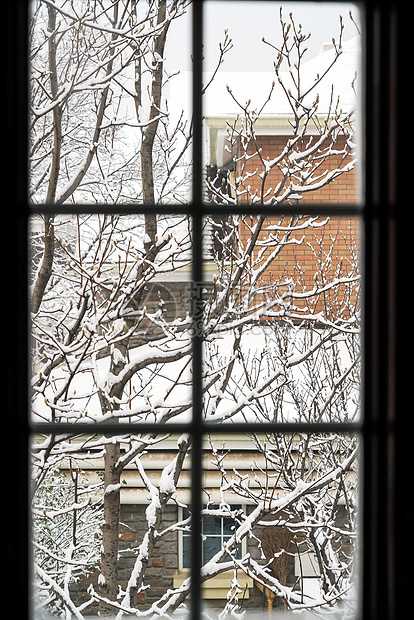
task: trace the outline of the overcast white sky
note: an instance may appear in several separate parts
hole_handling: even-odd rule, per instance
[[[273,71],[274,50],[262,42],[262,37],[276,45],[280,43],[279,9],[282,5],[285,18],[292,12],[296,22],[302,24],[304,32],[309,32],[313,35],[307,43],[308,51],[305,59],[309,60],[319,53],[323,43],[339,36],[339,15],[343,16],[345,25],[344,40],[354,37],[358,32],[348,16],[351,8],[354,20],[359,21],[358,7],[355,3],[289,2],[258,0],[209,0],[205,3],[206,9],[204,18],[205,34],[205,70],[213,70],[217,58],[219,41],[223,40],[224,29],[228,29],[230,36],[233,40],[233,48],[226,56],[225,63],[221,66],[221,71]],[[174,69],[190,70],[188,59],[190,54],[191,36],[191,19],[189,15],[176,21],[170,37],[170,43],[166,56]]]

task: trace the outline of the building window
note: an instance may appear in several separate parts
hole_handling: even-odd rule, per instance
[[[221,516],[216,516],[212,515],[202,517],[202,536],[203,540],[202,547],[202,561],[203,565],[210,561],[214,555],[224,548],[226,541],[228,541],[234,533],[236,524],[236,520],[231,517],[226,518]],[[182,536],[182,569],[191,568],[191,531],[183,531]],[[237,545],[236,558],[239,559],[242,557],[242,542]],[[233,504],[229,510],[236,511],[241,507]],[[208,510],[214,511],[215,506],[209,506]],[[185,519],[186,510],[183,516]]]

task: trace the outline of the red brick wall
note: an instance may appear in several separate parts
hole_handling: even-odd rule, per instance
[[[275,290],[279,292],[286,291],[288,287],[275,286],[292,278],[295,291],[302,293],[327,284],[335,279],[355,276],[358,270],[358,256],[360,241],[360,223],[356,217],[331,217],[322,227],[310,227],[292,233],[291,238],[302,241],[285,246],[263,275],[260,282],[266,289],[262,294],[272,296]],[[259,237],[259,242],[263,242],[269,234],[265,227],[274,224],[289,225],[291,213],[299,209],[306,213],[305,203],[349,204],[357,202],[357,187],[355,171],[343,174],[320,190],[310,193],[297,205],[286,205],[287,216],[282,219],[275,216],[267,218],[266,223]],[[340,316],[349,317],[355,310],[358,301],[357,285],[341,284],[333,290],[307,299],[293,301],[304,312],[318,312],[322,310],[332,321]],[[272,159],[278,155],[286,144],[286,137],[278,136],[259,136],[256,143],[262,150],[262,157]],[[253,190],[261,191],[259,173],[264,169],[258,156],[253,156],[245,165],[244,172],[258,170],[258,174],[249,178],[248,182]],[[254,222],[254,218],[248,217],[240,224],[240,236],[245,246],[251,236],[249,228]],[[276,168],[269,173],[264,190],[275,187],[282,177],[281,172]],[[324,168],[334,169],[338,166],[339,157],[329,159],[329,164],[324,163]],[[268,257],[270,251],[265,250],[262,260]],[[327,219],[321,217],[314,223],[322,223]],[[259,248],[252,258],[251,264],[258,255]],[[343,143],[338,142],[337,147],[341,148]],[[249,147],[249,152],[254,153],[253,149]]]
[[[242,158],[238,163],[237,175],[251,174],[257,170],[257,174],[249,177],[245,182],[251,186],[253,193],[256,189],[259,196],[262,190],[262,182],[259,175],[264,169],[263,164],[260,159],[259,155],[253,155],[259,148],[262,158],[272,160],[282,152],[286,144],[287,136],[257,136],[255,145],[250,143],[246,152],[251,157],[245,162]],[[339,203],[345,204],[357,202],[357,187],[355,170],[342,175],[321,189],[304,194],[301,204],[306,202]],[[270,188],[274,189],[284,176],[276,165],[266,177],[263,192],[267,192]],[[332,170],[338,167],[341,160],[341,156],[330,156],[320,167],[320,171]],[[335,144],[335,150],[341,150],[344,145],[344,138],[339,138]],[[308,139],[298,146],[300,150],[304,150],[308,145]],[[240,202],[245,203],[249,201],[244,194],[240,198]],[[243,154],[239,145],[238,158]],[[346,159],[346,163],[350,160]]]

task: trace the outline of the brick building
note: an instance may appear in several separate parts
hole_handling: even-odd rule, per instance
[[[320,55],[302,66],[303,89],[331,66],[318,87],[319,99],[317,113],[307,118],[306,132],[302,135],[300,127],[294,131],[295,120],[287,97],[274,86],[275,73],[235,74],[218,74],[206,93],[205,114],[207,175],[210,180],[210,197],[215,204],[226,203],[219,194],[227,194],[229,203],[257,207],[286,205],[285,217],[267,216],[256,253],[261,252],[263,261],[271,254],[263,250],[266,238],[273,234],[273,249],[278,239],[283,245],[287,228],[291,226],[290,240],[262,275],[261,284],[271,289],[272,284],[290,280],[294,282],[297,291],[308,291],[322,282],[356,277],[361,236],[360,223],[357,218],[344,216],[315,219],[311,225],[305,226],[306,218],[292,218],[292,212],[306,214],[306,204],[338,205],[357,204],[361,190],[358,173],[360,157],[357,135],[360,122],[355,95],[359,63],[359,39],[354,38],[344,44],[342,53],[331,67],[335,52],[332,45],[323,46]],[[354,305],[358,302],[355,291],[345,285],[327,305],[325,297],[334,295],[326,292],[308,305],[304,299],[296,302],[301,311],[340,311],[340,294]],[[240,218],[239,237],[245,247],[251,237],[256,217]],[[323,132],[334,119],[344,119],[338,132],[328,133],[322,140]],[[302,176],[298,166],[295,173],[288,175],[289,158],[299,160],[304,171]],[[262,108],[269,92],[273,93],[258,117],[251,110]],[[289,182],[295,185],[295,193],[288,193]],[[213,219],[221,218],[214,209]],[[289,150],[289,142],[294,142],[294,147]],[[347,116],[353,111],[352,122]]]

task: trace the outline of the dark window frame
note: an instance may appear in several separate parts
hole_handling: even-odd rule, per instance
[[[410,28],[412,7],[401,1],[367,0],[364,5],[365,69],[365,193],[362,214],[365,230],[364,255],[364,356],[363,395],[364,418],[359,431],[363,437],[362,598],[362,620],[376,620],[380,615],[390,619],[404,617],[411,563],[406,541],[412,531],[413,519],[410,497],[410,441],[414,431],[413,415],[407,406],[411,399],[410,347],[409,303],[408,257],[411,247],[409,213],[405,182],[412,177],[409,158],[405,158],[406,117],[409,112],[409,95],[404,77],[408,72],[406,56],[412,39]],[[30,212],[27,196],[28,179],[27,162],[27,80],[28,0],[11,0],[4,7],[4,25],[8,32],[4,98],[6,103],[4,148],[6,152],[4,184],[6,220],[4,230],[7,236],[4,242],[3,329],[6,333],[4,353],[6,364],[6,405],[3,461],[5,485],[3,498],[9,522],[2,534],[6,539],[6,560],[11,581],[7,595],[12,603],[19,600],[19,609],[11,616],[30,618],[29,475],[29,443],[32,430],[27,416],[28,384],[27,222]],[[201,218],[205,214],[202,200],[201,107],[196,96],[194,134],[194,196],[188,211],[193,217],[195,246],[201,248]],[[197,0],[193,6],[194,94],[201,93],[201,56],[202,2]],[[200,617],[200,578],[197,569],[193,577],[192,613],[195,620]],[[194,519],[192,567],[200,566],[200,520]],[[194,453],[201,452],[201,438],[207,429],[199,414],[193,421]],[[194,365],[200,367],[202,338],[194,338]],[[193,264],[194,283],[202,281],[202,263],[195,257]],[[196,381],[194,387],[194,410],[201,413],[201,390]],[[193,468],[193,489],[200,489],[201,466]],[[193,509],[196,513],[201,509],[201,498],[194,492]],[[238,432],[239,428],[233,426],[229,432]]]

